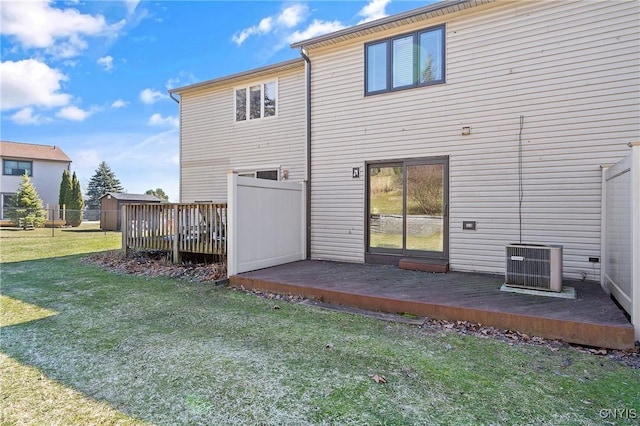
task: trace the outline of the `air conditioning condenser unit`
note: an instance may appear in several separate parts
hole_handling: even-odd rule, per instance
[[[505,285],[530,289],[558,292],[562,292],[562,246],[556,245],[518,244],[510,244],[506,246],[506,266]]]

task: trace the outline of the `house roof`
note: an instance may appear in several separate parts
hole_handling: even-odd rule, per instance
[[[168,93],[175,93],[180,94],[187,91],[207,87],[214,87],[218,85],[226,84],[243,79],[249,76],[253,78],[258,78],[262,76],[303,66],[304,62],[304,58],[296,58],[291,60],[290,60],[238,73],[186,86],[170,89]]]
[[[31,144],[5,141],[0,141],[0,156],[4,158],[30,159],[67,162],[71,162],[71,159],[57,146]]]
[[[153,202],[160,202],[163,200],[155,195],[145,194],[135,194],[123,193],[109,192],[100,197],[100,199],[110,195],[113,198],[117,200],[128,201]]]
[[[432,18],[432,17],[441,16],[489,3],[496,1],[494,0],[446,0],[398,14],[368,22],[341,30],[291,44],[291,48],[300,48],[321,47],[364,36],[409,24]]]

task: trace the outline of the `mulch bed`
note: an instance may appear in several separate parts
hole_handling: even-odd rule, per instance
[[[616,350],[588,347],[547,339],[510,330],[503,330],[466,321],[450,321],[427,318],[408,318],[404,316],[362,312],[366,315],[381,319],[412,324],[428,332],[436,332],[448,330],[463,335],[471,335],[483,338],[491,338],[506,342],[511,345],[524,344],[548,347],[552,351],[557,351],[561,348],[572,348],[580,352],[616,361],[635,369],[640,369],[640,344],[636,342],[635,348],[627,350]],[[114,273],[153,277],[161,276],[184,279],[190,282],[209,283],[218,284],[226,279],[226,265],[222,263],[213,263],[209,264],[186,262],[179,264],[173,264],[165,251],[132,251],[126,256],[118,252],[97,253],[86,258],[82,262],[94,264]],[[277,294],[255,290],[240,290],[274,301],[273,309],[280,309],[278,302],[300,303],[307,301],[301,296]]]
[[[130,274],[139,276],[156,277],[160,276],[183,279],[192,282],[210,283],[226,279],[226,265],[222,263],[206,263],[184,262],[180,264],[173,264],[168,254],[162,251],[131,251],[125,256],[120,252],[115,251],[95,254],[83,259],[83,262],[95,264],[104,268],[111,272],[121,274]]]

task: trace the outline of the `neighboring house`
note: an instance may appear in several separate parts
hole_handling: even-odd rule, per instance
[[[71,159],[57,146],[42,145],[2,141],[0,145],[0,155],[2,159],[2,178],[0,182],[1,204],[1,219],[7,219],[6,209],[10,198],[15,194],[25,172],[29,175],[31,181],[43,202],[43,205],[57,206],[59,201],[59,190],[63,171],[70,169]]]
[[[181,201],[226,200],[226,172],[231,169],[270,167],[289,170],[289,179],[303,181],[307,172],[305,154],[310,156],[310,258],[340,261],[398,263],[399,259],[412,258],[447,264],[453,270],[504,273],[506,244],[520,242],[564,246],[564,277],[600,281],[602,165],[614,163],[629,153],[628,142],[640,140],[640,100],[638,38],[639,2],[612,1],[524,1],[456,0],[445,1],[293,44],[309,62],[292,61],[170,91],[180,95]],[[278,81],[277,116],[237,122],[245,101],[262,82]]]
[[[305,64],[301,58],[274,65],[169,91],[180,95],[180,202],[211,201],[226,201],[227,173],[231,168],[244,175],[277,180],[303,180],[305,176],[306,117],[305,106]]]
[[[102,230],[119,231],[121,230],[121,209],[124,204],[145,203],[159,203],[163,201],[162,199],[154,195],[142,194],[133,194],[109,192],[100,197],[100,227]]]

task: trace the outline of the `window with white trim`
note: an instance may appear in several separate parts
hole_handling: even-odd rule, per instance
[[[445,79],[445,26],[439,26],[365,44],[365,94],[369,95],[435,84],[444,83]]]
[[[237,122],[272,117],[277,115],[277,85],[275,81],[263,82],[265,83],[254,84],[247,87],[239,88],[235,88],[235,100],[234,104],[235,110],[235,121]]]

